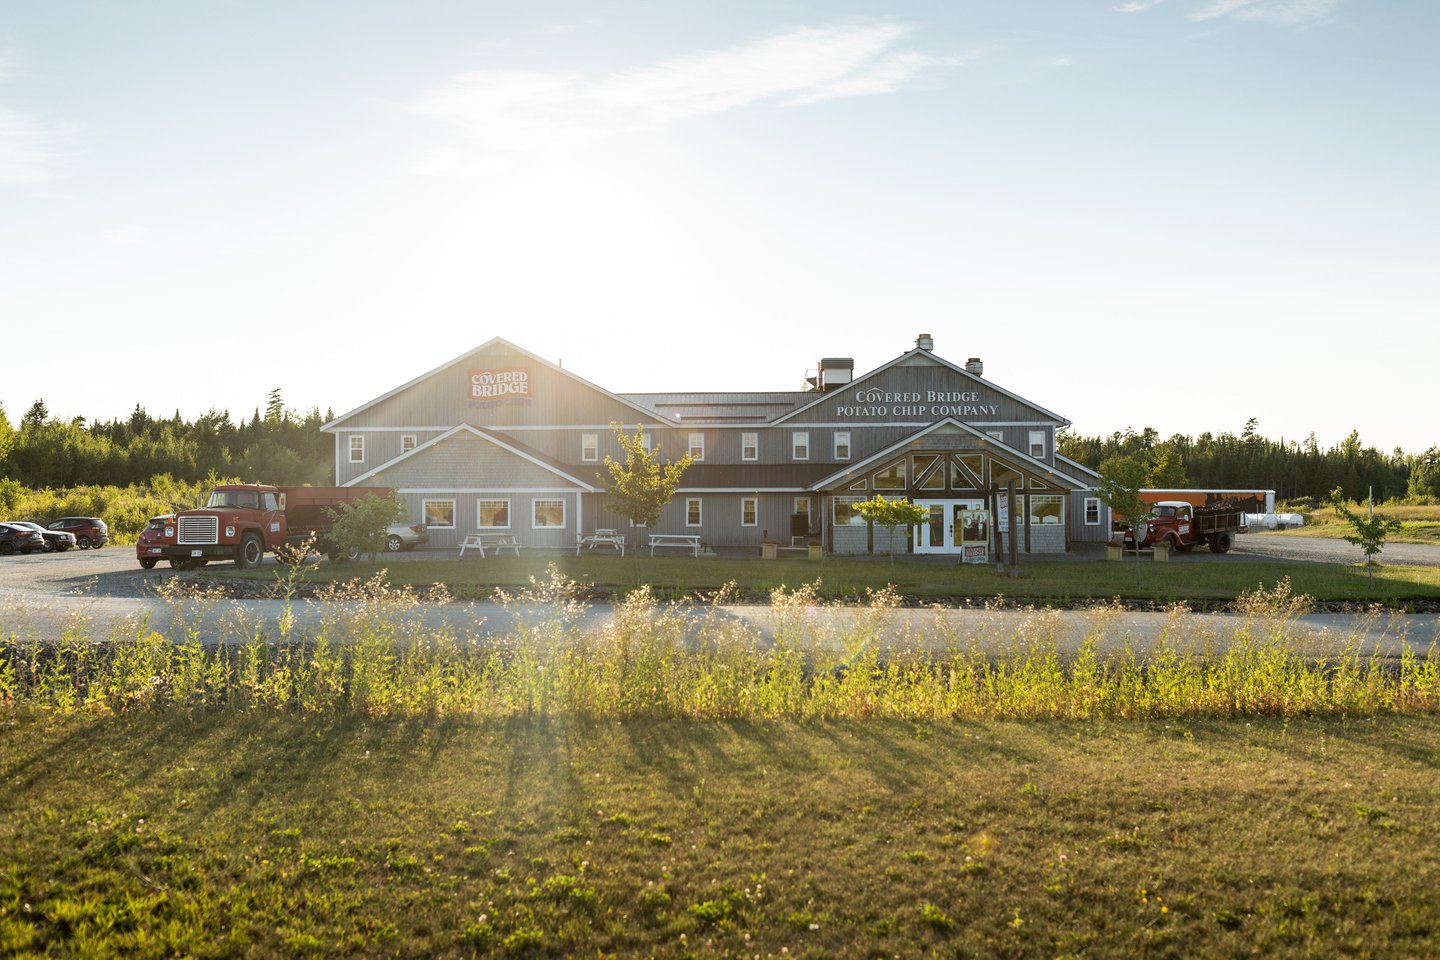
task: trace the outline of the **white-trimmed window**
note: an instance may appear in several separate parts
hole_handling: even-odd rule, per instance
[[[566,499],[534,499],[532,503],[532,528],[541,529],[564,528],[566,524]]]
[[[745,496],[741,498],[741,523],[742,527],[755,527],[758,523],[758,497],[752,496]]]
[[[1095,497],[1086,497],[1084,500],[1084,522],[1086,526],[1100,525],[1100,499]]]
[[[1033,525],[1052,524],[1064,524],[1064,503],[1066,498],[1062,495],[1030,494],[1028,498],[1029,502],[1029,522]]]
[[[874,490],[903,490],[906,486],[906,466],[905,461],[901,460],[878,472],[871,477]]]
[[[424,499],[422,503],[422,513],[426,526],[432,529],[456,529],[456,501],[452,499]]]
[[[510,501],[506,499],[479,499],[477,503],[477,528],[482,530],[505,529],[510,529]]]
[[[652,447],[652,440],[651,435],[647,432],[641,433],[641,446],[645,453],[650,454]]]
[[[582,435],[582,443],[581,458],[582,462],[594,462],[598,461],[598,435],[594,433],[586,433]]]
[[[401,434],[401,447],[402,453],[406,453],[416,448],[418,444],[418,439],[416,434]]]
[[[363,435],[351,435],[348,440],[349,460],[350,463],[363,463],[365,459],[365,439]]]
[[[758,433],[752,432],[745,432],[741,434],[741,457],[742,461],[756,461],[759,459],[758,454]]]
[[[705,460],[705,437],[703,433],[697,432],[691,432],[688,436],[688,453],[692,460],[699,462]]]
[[[985,432],[987,436],[1002,443],[1005,442],[1004,430],[987,430]]]
[[[1029,439],[1029,455],[1033,458],[1039,460],[1045,459],[1047,455],[1046,432],[1043,430],[1031,430],[1028,435]]]
[[[793,513],[797,515],[801,515],[805,516],[807,529],[810,529],[811,503],[810,497],[796,497],[793,501]]]
[[[703,525],[703,516],[702,499],[699,497],[688,497],[686,500],[686,527],[699,527]]]
[[[809,456],[809,433],[805,431],[796,431],[792,433],[792,459],[797,460],[808,460]]]
[[[855,509],[856,505],[862,502],[867,498],[855,496],[837,496],[832,499],[833,521],[835,526],[864,525],[865,520]]]
[[[848,431],[837,431],[834,435],[834,459],[838,461],[845,461],[851,459],[851,433]]]

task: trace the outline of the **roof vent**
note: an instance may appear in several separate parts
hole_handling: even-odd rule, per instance
[[[978,377],[983,375],[983,364],[980,358],[973,357],[968,359],[965,365],[965,371]]]
[[[854,360],[850,358],[823,358],[819,363],[819,377],[818,390],[826,391],[846,385],[853,380]]]
[[[916,347],[919,349],[933,352],[934,348],[934,341],[932,337],[929,333],[921,333],[916,340]]]

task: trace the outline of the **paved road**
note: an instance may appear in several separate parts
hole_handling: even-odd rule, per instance
[[[156,630],[173,639],[183,638],[192,628],[206,642],[260,631],[272,637],[287,605],[277,600],[168,600],[155,594],[174,575],[167,570],[141,571],[127,548],[0,558],[0,632],[26,639],[52,639],[78,620],[85,621],[84,635],[95,636],[115,631]],[[881,632],[892,646],[981,645],[987,649],[1001,649],[1031,640],[1052,640],[1060,650],[1073,650],[1088,636],[1094,636],[1103,650],[1122,650],[1127,644],[1143,652],[1167,634],[1201,646],[1228,644],[1245,625],[1237,617],[1221,614],[1186,614],[1182,628],[1163,613],[1125,612],[1050,612],[905,609],[886,612],[881,618]],[[1440,615],[1377,617],[1316,613],[1298,620],[1291,629],[1293,643],[1316,653],[1334,652],[1351,643],[1393,654],[1405,643],[1422,648],[1440,641]],[[462,637],[507,632],[532,613],[488,603],[421,604],[404,612],[403,621],[417,629],[446,627]],[[867,614],[853,609],[822,607],[800,612],[802,628],[824,646],[840,647]],[[745,625],[763,639],[773,638],[778,622],[769,607],[729,606],[718,612],[722,619]],[[350,607],[299,600],[289,608],[300,631],[326,621],[343,623]],[[607,605],[591,605],[579,619],[585,626],[598,628],[614,619]],[[1250,541],[1278,538],[1241,537],[1247,551]],[[1198,563],[1203,552],[1185,559]]]

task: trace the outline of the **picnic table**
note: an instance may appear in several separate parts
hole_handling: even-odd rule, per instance
[[[691,550],[696,557],[700,556],[702,546],[701,537],[697,535],[667,534],[649,534],[649,543],[652,557],[657,547],[678,547]]]
[[[621,556],[624,556],[626,547],[625,536],[615,529],[607,528],[599,528],[589,535],[576,535],[576,555],[579,556],[582,548],[591,549],[597,546],[608,546],[618,550]]]
[[[484,534],[476,533],[466,535],[459,548],[461,558],[465,555],[466,549],[477,550],[483,559],[486,555],[487,549],[498,555],[504,550],[512,550],[515,556],[519,556],[520,545],[515,534]]]

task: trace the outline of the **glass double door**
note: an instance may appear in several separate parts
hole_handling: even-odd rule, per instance
[[[927,510],[928,514],[926,521],[916,528],[914,547],[915,553],[960,553],[962,549],[963,525],[961,514],[965,511],[985,509],[985,501],[981,499],[962,499],[930,500],[916,499],[915,504]]]

